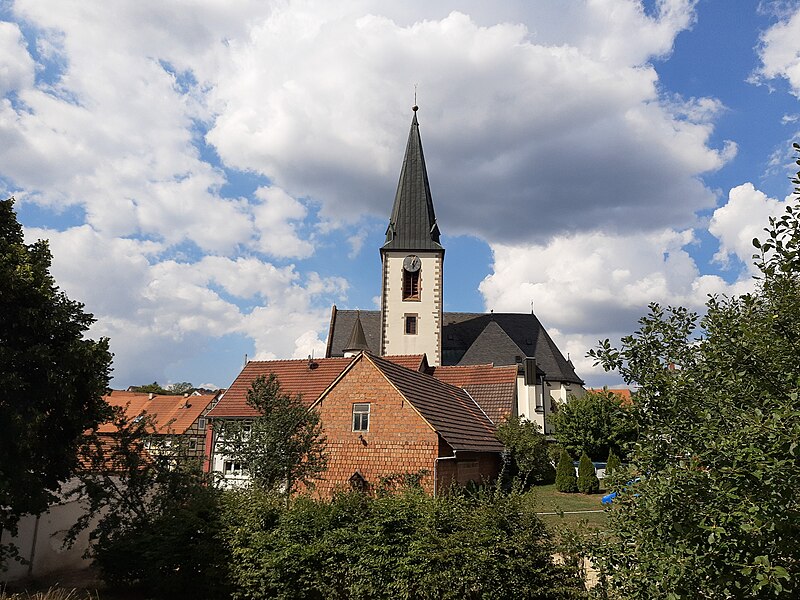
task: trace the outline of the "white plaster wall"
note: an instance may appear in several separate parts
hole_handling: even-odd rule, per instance
[[[218,444],[221,443],[220,434],[214,431],[213,435],[210,465],[210,469],[219,479],[219,486],[225,489],[232,489],[246,487],[250,481],[249,475],[245,473],[237,474],[224,474],[224,463],[229,457],[217,451]]]
[[[383,269],[384,273],[382,306],[383,310],[382,337],[383,355],[393,355],[426,354],[430,365],[437,366],[441,364],[442,277],[443,254],[436,252],[386,252],[384,256]],[[403,271],[403,261],[409,254],[414,254],[421,259],[420,280],[420,301],[402,300]],[[404,318],[405,314],[416,314],[418,318],[418,333],[414,335],[405,335]]]
[[[20,519],[17,536],[11,537],[8,531],[3,531],[0,537],[3,544],[12,543],[17,546],[20,556],[26,560],[28,564],[10,560],[5,571],[0,571],[0,581],[14,581],[29,577],[38,577],[66,570],[88,567],[91,561],[83,556],[90,546],[89,533],[96,523],[96,518],[78,537],[72,547],[64,548],[63,543],[68,531],[86,511],[86,503],[76,500],[70,500],[51,505],[49,509],[40,516],[26,515]]]
[[[536,423],[540,428],[543,433],[545,430],[545,416],[544,412],[536,410],[537,402],[537,398],[541,398],[541,385],[535,385],[531,386],[525,385],[524,375],[520,374],[517,378],[517,394],[518,402],[517,411],[519,415],[526,418],[530,421]]]

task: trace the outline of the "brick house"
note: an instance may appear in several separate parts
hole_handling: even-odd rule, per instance
[[[493,479],[499,471],[502,448],[494,434],[495,423],[512,413],[515,402],[515,368],[488,366],[430,368],[424,355],[377,357],[368,353],[359,353],[355,357],[305,360],[250,361],[209,413],[206,470],[219,473],[230,486],[247,480],[245,466],[215,451],[220,428],[214,425],[220,419],[246,420],[258,415],[246,402],[247,391],[256,377],[275,374],[284,393],[299,395],[308,408],[319,411],[327,440],[328,470],[314,492],[327,497],[335,490],[354,486],[375,489],[382,478],[403,473],[427,472],[421,483],[429,492],[434,493],[453,483],[480,482]]]
[[[481,407],[464,389],[448,384],[425,372],[404,367],[396,362],[361,352],[311,407],[319,411],[327,440],[329,463],[325,478],[317,484],[317,493],[326,497],[347,482],[357,482],[368,489],[374,489],[382,478],[393,474],[425,472],[420,482],[425,490],[434,494],[454,483],[487,482],[495,479],[501,469],[503,446],[496,438],[494,424]]]

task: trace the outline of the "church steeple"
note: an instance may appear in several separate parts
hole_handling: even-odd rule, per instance
[[[389,224],[386,233],[386,241],[382,249],[401,250],[441,250],[439,229],[436,220],[424,157],[417,118],[418,106],[413,106],[414,113],[399,181]]]
[[[380,355],[426,354],[429,365],[437,366],[441,364],[441,340],[444,249],[441,245],[420,137],[415,105],[414,113],[384,246],[380,250],[382,261],[381,328]]]

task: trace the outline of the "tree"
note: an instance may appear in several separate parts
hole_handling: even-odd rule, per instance
[[[156,380],[152,383],[139,386],[131,386],[127,389],[132,392],[145,393],[150,393],[160,395],[168,395],[169,391],[165,388],[160,385]]]
[[[520,480],[524,489],[533,484],[552,483],[555,473],[548,452],[547,440],[538,425],[524,418],[516,417],[510,417],[497,428],[497,436],[507,449],[509,456],[509,467],[512,476]]]
[[[195,389],[191,382],[177,382],[168,385],[167,388],[168,393],[172,395],[182,395],[187,393],[191,393]]]
[[[606,465],[605,474],[605,478],[609,477],[621,466],[621,462],[619,457],[614,453],[613,449],[611,449],[608,456]]]
[[[129,419],[123,409],[115,407],[113,418],[102,431],[86,434],[80,451],[82,467],[77,470],[77,484],[72,488],[70,496],[81,500],[86,508],[68,534],[67,541],[72,544],[82,530],[90,528],[90,556],[106,582],[116,588],[138,589],[149,597],[164,598],[185,597],[228,598],[226,571],[230,558],[218,538],[223,492],[212,485],[206,476],[193,466],[178,435],[172,436],[169,455],[151,453],[147,448],[156,422],[148,415]]]
[[[107,418],[110,410],[102,397],[108,386],[112,359],[106,339],[86,340],[83,335],[94,321],[93,316],[85,312],[81,303],[70,300],[58,287],[50,274],[51,254],[45,240],[25,245],[22,228],[13,211],[13,198],[0,202],[0,358],[0,518],[0,529],[15,531],[19,517],[26,513],[42,513],[53,500],[61,484],[70,477],[77,463],[76,453],[84,432]],[[0,547],[0,565],[8,557],[10,549]]]
[[[573,493],[578,491],[577,484],[577,480],[572,459],[566,450],[562,449],[556,471],[556,480],[555,484],[558,491],[566,493]]]
[[[129,390],[133,392],[147,393],[151,393],[159,395],[181,395],[194,391],[194,386],[189,382],[182,382],[170,384],[165,388],[160,385],[156,380],[153,383],[139,386],[130,386]]]
[[[556,440],[573,455],[578,456],[585,451],[592,460],[602,461],[611,449],[624,456],[626,447],[636,438],[635,422],[630,410],[622,406],[620,397],[609,390],[605,389],[601,391],[588,391],[582,396],[571,395],[566,403],[549,417],[554,430],[553,434]]]
[[[682,308],[663,308],[654,303],[634,334],[623,338],[619,350],[605,341],[591,354],[607,369],[617,369],[626,381],[640,384],[638,395],[640,439],[629,469],[621,479],[609,518],[610,542],[594,549],[594,561],[609,580],[609,587],[625,598],[795,598],[800,591],[800,415],[798,400],[800,379],[800,204],[795,201],[780,218],[770,219],[766,241],[754,240],[759,280],[756,292],[737,297],[710,297],[703,319]],[[629,486],[621,482],[636,475],[640,478]]]
[[[597,478],[593,463],[585,452],[581,456],[578,469],[577,486],[578,491],[584,494],[593,494],[599,492],[599,479]]]
[[[299,396],[292,396],[281,392],[278,379],[273,373],[269,377],[259,376],[253,383],[247,395],[247,403],[259,413],[250,424],[237,421],[220,423],[220,447],[222,452],[245,465],[252,482],[256,485],[267,490],[283,490],[288,496],[301,484],[311,485],[326,468],[325,442],[318,413],[306,407]]]

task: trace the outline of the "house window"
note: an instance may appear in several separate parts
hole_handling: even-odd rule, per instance
[[[197,442],[195,439],[191,439],[188,443],[188,449],[191,450],[195,450],[197,447]]]
[[[402,300],[420,300],[420,272],[419,270],[412,272],[405,270],[403,272],[403,291]]]
[[[204,432],[206,428],[206,419],[201,417],[198,421],[198,427],[201,432]]]
[[[353,431],[357,432],[360,431],[368,431],[369,429],[370,403],[353,403]]]
[[[237,475],[242,475],[244,470],[242,461],[229,460],[225,460],[223,467],[223,474],[236,476]]]
[[[405,323],[405,335],[416,335],[418,332],[418,327],[417,315],[404,315]]]

